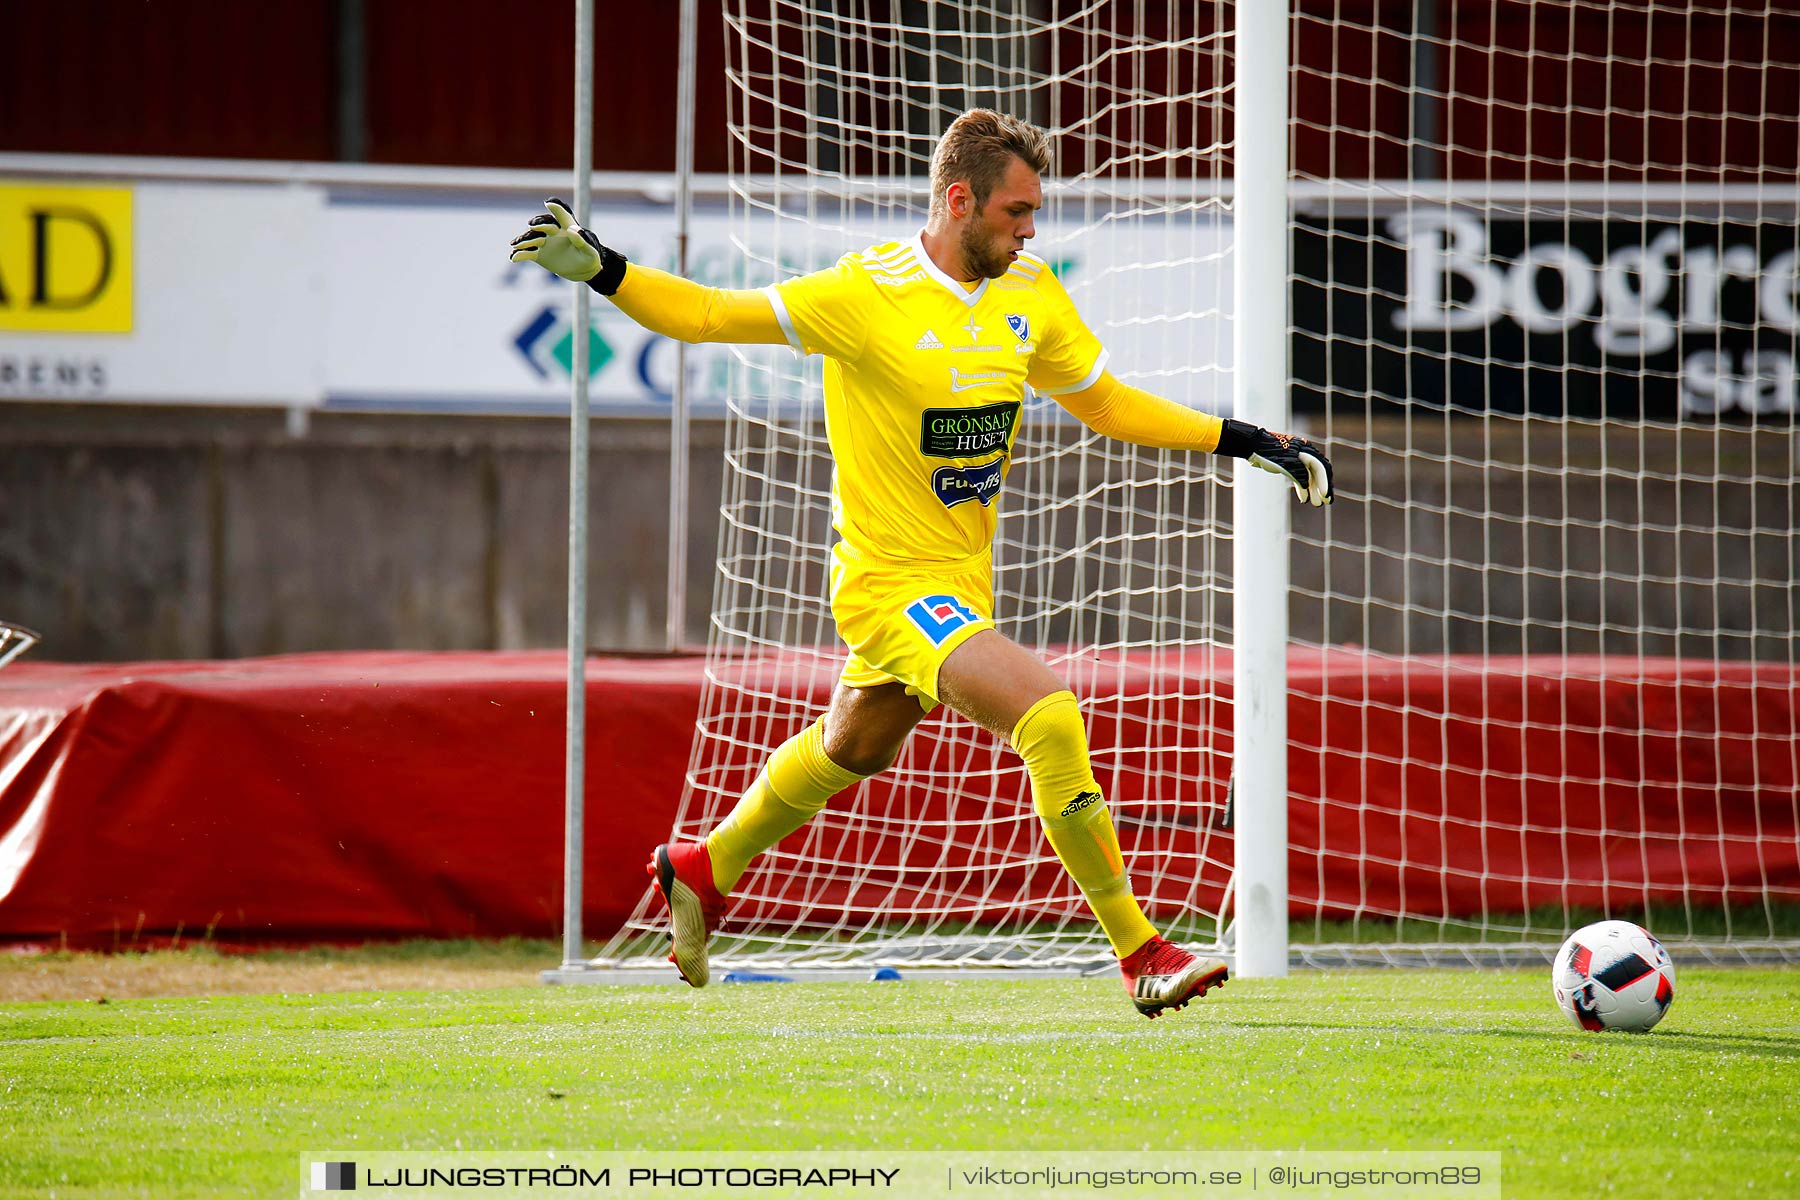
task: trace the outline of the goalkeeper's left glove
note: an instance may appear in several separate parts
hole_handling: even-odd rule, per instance
[[[601,244],[592,232],[578,224],[566,203],[554,197],[544,202],[548,213],[532,218],[526,231],[511,241],[510,262],[534,261],[560,277],[577,282],[584,282],[603,295],[613,296],[623,278],[628,260],[622,255]]]
[[[1284,476],[1293,484],[1298,498],[1316,506],[1331,504],[1333,497],[1332,470],[1330,461],[1323,451],[1303,437],[1271,432],[1249,423],[1227,418],[1215,452],[1226,456],[1246,459],[1253,465]]]

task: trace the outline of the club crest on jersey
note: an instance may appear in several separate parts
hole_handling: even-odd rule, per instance
[[[962,468],[943,466],[933,472],[931,482],[934,493],[947,509],[970,500],[978,500],[985,507],[998,495],[1002,482],[1005,456],[987,464]]]
[[[941,594],[921,598],[906,608],[905,615],[934,646],[940,646],[957,629],[982,619],[954,596]]]
[[[1025,315],[1019,314],[1007,314],[1005,319],[1008,326],[1021,342],[1029,343],[1031,339],[1029,321]]]

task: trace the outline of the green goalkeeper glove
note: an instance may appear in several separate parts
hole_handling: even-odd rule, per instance
[[[1253,465],[1285,477],[1294,487],[1298,498],[1316,506],[1330,504],[1334,498],[1331,462],[1324,452],[1303,437],[1271,432],[1249,423],[1226,418],[1216,452],[1226,456],[1246,459]]]
[[[592,232],[576,223],[567,203],[553,197],[544,202],[548,213],[532,218],[526,231],[511,241],[510,262],[533,261],[562,278],[587,284],[602,295],[613,296],[623,278],[628,260],[599,242]]]

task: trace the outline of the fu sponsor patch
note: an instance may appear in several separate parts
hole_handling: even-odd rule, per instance
[[[970,500],[978,500],[985,507],[997,496],[1003,481],[1004,456],[988,464],[963,468],[941,466],[933,472],[931,483],[935,495],[947,509]]]
[[[905,615],[934,646],[940,646],[957,629],[983,619],[953,595],[941,594],[921,598],[906,608]]]
[[[944,458],[969,458],[1005,450],[1009,445],[1021,405],[1016,400],[969,408],[933,408],[925,410],[921,419],[920,450],[924,456]]]

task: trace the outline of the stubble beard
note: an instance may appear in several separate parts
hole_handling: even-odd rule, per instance
[[[960,246],[966,266],[979,278],[993,279],[1003,276],[1011,266],[1010,246],[1000,249],[1002,240],[987,234],[972,222],[961,231]]]

